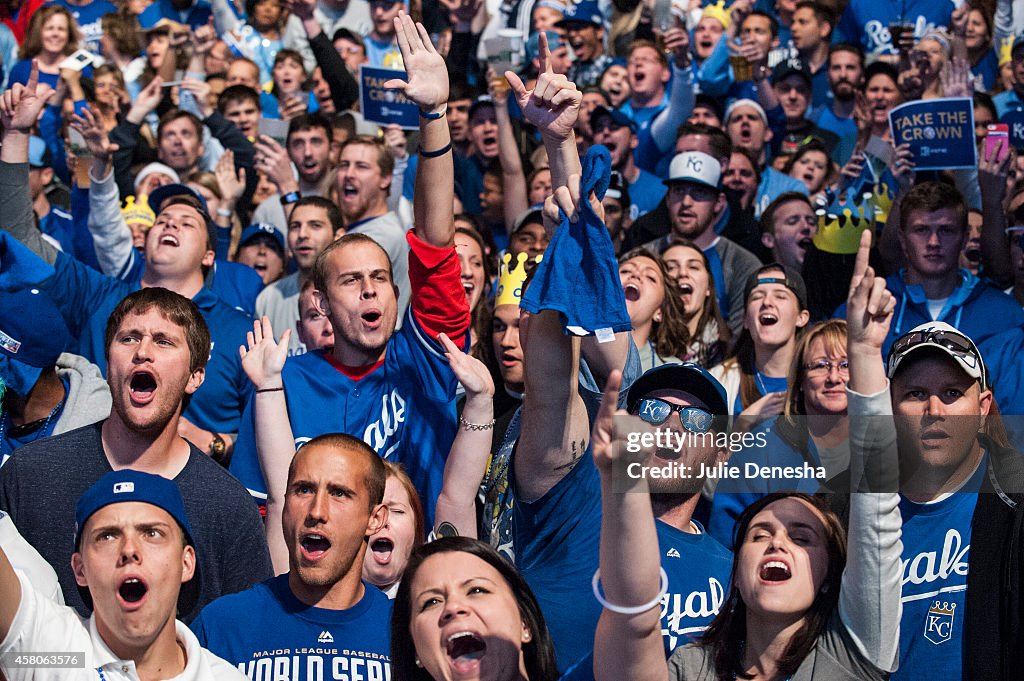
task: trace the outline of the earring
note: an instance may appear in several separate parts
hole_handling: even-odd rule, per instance
[[[530,631],[526,630],[523,634],[522,638],[523,642],[529,642],[531,641],[532,635]]]
[[[419,658],[415,658],[415,663],[416,667],[420,668],[424,667],[423,666]]]

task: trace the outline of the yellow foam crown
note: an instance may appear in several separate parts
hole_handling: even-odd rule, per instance
[[[526,253],[518,253],[515,263],[512,263],[512,254],[506,252],[499,267],[499,280],[495,302],[495,306],[502,305],[511,305],[520,306],[524,285],[528,273],[527,262],[539,263],[544,256],[540,255],[531,260]]]
[[[854,254],[858,251],[861,235],[865,229],[874,228],[876,224],[884,224],[893,201],[885,185],[879,185],[876,189],[877,193],[865,192],[857,203],[849,202],[840,206],[833,204],[827,208],[819,207],[816,212],[818,217],[818,230],[813,239],[813,243],[820,251],[836,254]]]
[[[149,227],[153,225],[155,221],[155,214],[149,207],[146,197],[139,197],[129,196],[126,201],[125,205],[122,209],[122,216],[127,224],[139,224],[145,227]]]
[[[719,3],[707,5],[703,10],[701,18],[713,18],[719,21],[722,25],[724,29],[728,29],[731,23],[731,16],[730,11],[725,8],[725,0],[720,0]]]

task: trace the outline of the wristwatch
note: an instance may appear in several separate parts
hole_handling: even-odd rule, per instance
[[[215,433],[213,438],[209,445],[209,453],[211,458],[215,461],[221,462],[227,450],[226,441],[217,433]]]

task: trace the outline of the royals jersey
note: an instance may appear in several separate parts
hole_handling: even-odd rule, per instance
[[[453,248],[441,249],[430,247],[409,232],[412,300],[402,327],[390,337],[382,363],[358,380],[349,377],[327,352],[319,351],[289,357],[281,375],[296,448],[322,434],[340,432],[361,438],[384,459],[402,463],[418,490],[430,520],[440,491],[445,460],[456,433],[455,397],[457,381],[435,336],[445,331],[457,345],[465,343],[469,322],[468,304],[460,282],[460,267]],[[256,499],[266,500],[266,488],[256,451],[253,406],[251,399],[243,418],[230,469]]]
[[[211,347],[203,384],[192,396],[182,415],[201,428],[220,433],[237,433],[241,413],[251,391],[251,384],[243,372],[238,351],[252,325],[250,317],[230,306],[209,290],[202,288],[192,299],[207,323],[211,336]],[[54,264],[55,274],[41,283],[38,288],[45,290],[58,307],[69,328],[78,341],[77,353],[85,357],[106,373],[105,332],[108,317],[125,296],[139,289],[138,285],[129,285],[116,279],[104,276],[61,252]],[[193,443],[203,448],[207,442]]]
[[[390,681],[390,633],[391,601],[377,588],[363,582],[364,595],[355,605],[345,610],[333,610],[309,606],[297,599],[288,586],[288,574],[282,574],[245,591],[223,597],[206,606],[191,626],[202,647],[235,666],[252,681],[276,681],[280,679],[311,681]]]
[[[900,661],[898,670],[890,678],[899,680],[958,681],[962,675],[962,659],[964,644],[964,621],[971,538],[971,525],[977,498],[987,467],[987,456],[973,476],[961,490],[940,501],[927,504],[918,504],[901,497],[900,509],[903,520],[902,593],[902,617],[900,627]]]

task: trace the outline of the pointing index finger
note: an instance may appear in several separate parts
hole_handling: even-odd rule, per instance
[[[869,257],[871,242],[871,233],[867,228],[862,232],[851,281],[851,291],[855,290],[863,279],[868,269]]]
[[[550,61],[549,55],[550,55],[547,35],[547,31],[540,31],[538,35],[538,55],[540,67],[540,70],[546,73],[553,73],[553,68]]]

